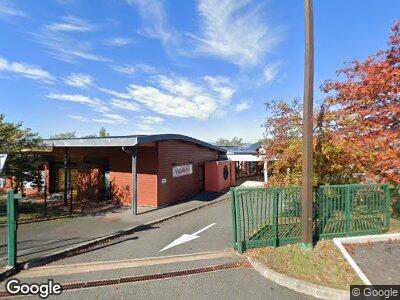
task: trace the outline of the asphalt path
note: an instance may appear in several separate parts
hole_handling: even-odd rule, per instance
[[[194,275],[164,280],[158,280],[140,283],[128,284],[123,284],[112,287],[101,287],[65,292],[56,299],[63,299],[208,299],[267,299],[292,300],[312,299],[280,286],[272,282],[266,280],[255,271],[251,269],[235,269],[211,273]]]
[[[230,200],[221,202],[169,220],[113,241],[109,244],[99,245],[88,252],[55,262],[40,269],[23,271],[15,276],[24,282],[45,282],[50,278],[59,283],[63,284],[120,278],[130,276],[138,276],[159,274],[207,267],[247,260],[233,251],[231,243],[232,232]],[[75,299],[79,298],[90,299],[243,299],[310,299],[303,295],[280,286],[268,280],[251,268],[241,267],[233,269],[139,282],[100,287],[66,291],[56,298],[65,299]],[[182,236],[184,242],[161,252],[159,251]],[[79,230],[90,230],[90,228],[79,228]],[[0,288],[5,289],[3,281]],[[194,234],[199,237],[193,239]]]
[[[232,248],[231,244],[232,230],[230,208],[230,201],[226,200],[216,204],[205,207],[190,213],[161,223],[116,240],[107,245],[101,245],[91,251],[56,262],[54,264],[68,264],[86,262],[122,260],[126,259],[162,256],[215,251],[219,251]],[[216,224],[198,234],[198,238],[176,246],[164,251],[159,251],[178,238],[185,234],[192,234],[214,223]],[[90,230],[90,228],[80,229],[81,230]]]
[[[24,262],[70,248],[82,243],[109,235],[122,230],[144,224],[186,211],[229,196],[227,193],[213,193],[203,192],[192,197],[182,202],[159,209],[153,209],[142,207],[139,208],[139,215],[133,216],[130,208],[113,208],[107,211],[99,211],[91,213],[89,215],[70,218],[64,218],[18,225],[18,231],[17,235],[18,243],[18,262]],[[7,247],[0,247],[0,265],[6,265],[7,259]]]

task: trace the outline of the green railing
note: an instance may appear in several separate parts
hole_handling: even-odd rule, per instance
[[[7,227],[7,223],[5,222],[1,223],[0,221],[0,256],[3,257],[0,261],[0,267],[5,267],[7,264],[7,260],[5,259],[4,258],[7,257],[8,238]],[[8,220],[7,219],[7,193],[5,192],[1,192],[0,197],[0,219]]]
[[[268,246],[275,246],[300,242],[301,230],[301,187],[271,188],[239,188],[231,188],[232,201],[233,245],[240,253],[247,249]],[[314,232],[315,239],[368,234],[383,232],[389,230],[390,206],[390,198],[388,184],[366,184],[364,185],[337,185],[321,186],[315,190],[313,206]]]
[[[6,194],[6,199],[2,198],[0,201],[4,201],[5,205],[0,205],[0,215],[2,218],[6,218],[6,222],[0,223],[0,255],[3,257],[0,261],[0,267],[6,267],[5,263],[8,262],[7,267],[12,268],[16,267],[17,261],[17,238],[18,216],[18,199],[21,198],[19,194],[14,194],[14,190],[9,190]]]

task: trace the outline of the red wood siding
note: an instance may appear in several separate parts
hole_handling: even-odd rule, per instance
[[[158,142],[158,206],[169,204],[183,199],[190,196],[194,195],[200,191],[200,176],[199,167],[204,166],[205,161],[210,161],[218,159],[218,152],[207,148],[201,147],[196,144],[173,140],[170,141],[162,141]],[[191,163],[193,164],[193,174],[175,178],[172,177],[172,170],[173,164],[178,165],[185,165]],[[160,181],[165,178],[167,182],[163,184]]]
[[[207,162],[205,165],[205,191],[212,192],[219,192],[224,190],[231,186],[235,181],[235,167],[234,162],[227,160],[223,160],[225,161]],[[224,168],[226,167],[228,171],[228,176],[225,180],[224,175]]]

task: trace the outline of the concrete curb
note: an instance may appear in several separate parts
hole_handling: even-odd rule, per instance
[[[17,270],[14,268],[7,268],[4,270],[0,271],[0,282],[1,282],[8,278],[17,273]]]
[[[255,270],[259,272],[263,276],[268,279],[280,285],[295,291],[301,293],[320,299],[350,299],[350,292],[348,291],[331,288],[318,285],[297,279],[288,276],[277,272],[270,269],[264,265],[257,259],[253,257],[246,257]]]
[[[400,233],[390,233],[388,234],[384,234],[368,235],[349,237],[335,238],[333,239],[339,241],[343,244],[350,244],[363,243],[372,242],[370,243],[377,242],[382,242],[392,240],[400,240]]]
[[[153,221],[138,225],[122,230],[116,232],[109,235],[92,240],[87,241],[72,247],[59,251],[53,253],[42,257],[25,262],[19,263],[19,269],[28,269],[44,265],[57,260],[85,252],[85,251],[97,245],[101,244],[105,244],[113,240],[125,235],[131,234],[137,231],[139,231],[153,225],[158,224],[167,220],[187,214],[194,211],[205,207],[211,205],[216,204],[225,200],[229,199],[229,197],[224,197],[224,198],[216,200],[170,215]],[[1,279],[1,273],[0,276]]]

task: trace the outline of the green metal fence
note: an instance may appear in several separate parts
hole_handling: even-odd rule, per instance
[[[12,268],[16,266],[17,260],[17,237],[18,215],[18,200],[20,197],[19,195],[15,195],[13,189],[7,192],[5,200],[3,197],[0,200],[0,215],[1,219],[0,226],[0,267],[5,267],[7,266]]]
[[[20,195],[15,195],[13,190],[9,190],[7,194],[7,222],[8,244],[8,266],[12,268],[16,267],[17,261],[17,238],[18,216],[18,200],[21,198]]]
[[[2,222],[0,221],[0,267],[5,267],[7,264],[7,249],[8,245],[7,226],[7,221],[6,223],[7,217],[7,194],[5,193],[0,195],[1,196],[0,203],[0,220],[5,220]]]
[[[233,243],[235,248],[241,252],[247,249],[266,246],[275,246],[299,242],[301,241],[301,187],[273,188],[239,188],[231,188],[232,201]],[[337,185],[321,186],[315,190],[313,207],[314,233],[315,239],[378,233],[389,230],[390,208],[390,198],[388,184],[366,184],[364,185]]]

